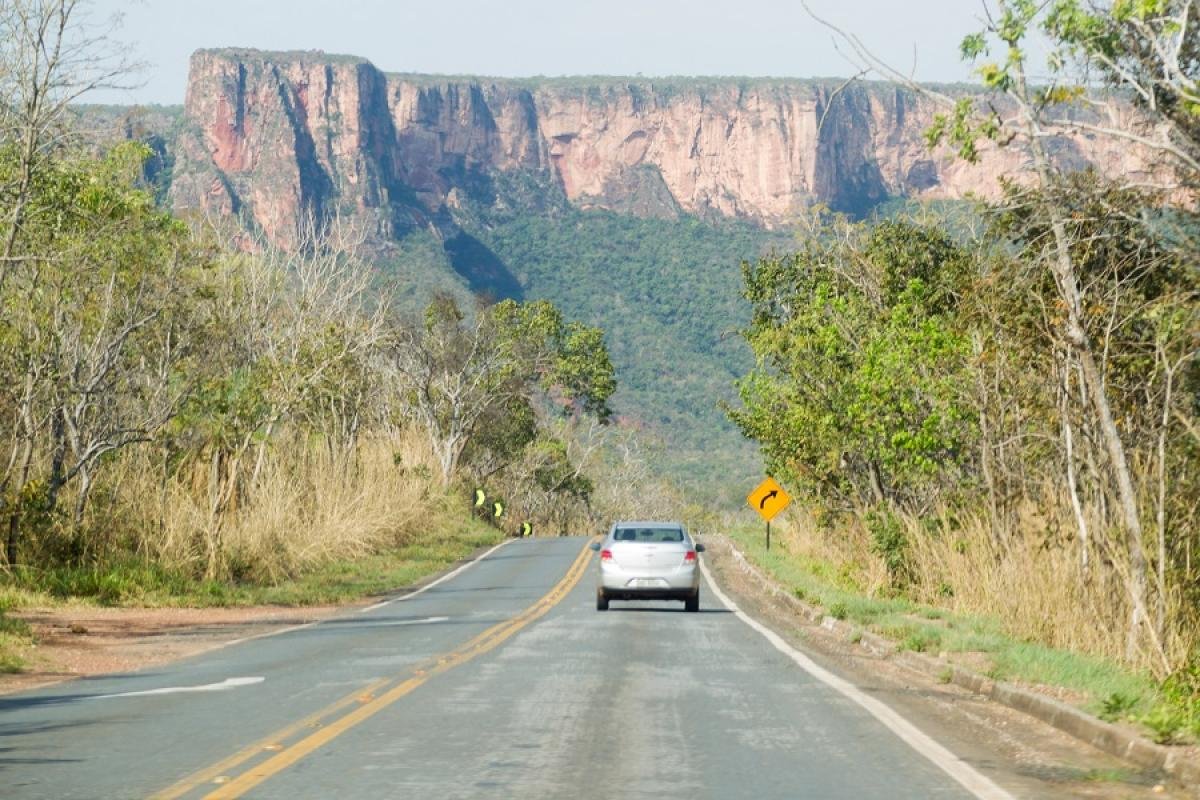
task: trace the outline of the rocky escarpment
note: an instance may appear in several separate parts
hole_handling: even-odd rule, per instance
[[[1024,170],[1017,150],[988,149],[974,166],[928,150],[922,136],[935,110],[922,96],[881,83],[838,88],[818,81],[750,80],[518,80],[388,75],[361,59],[306,53],[210,50],[194,53],[170,199],[176,208],[239,216],[247,227],[282,245],[293,243],[304,220],[339,214],[385,240],[410,227],[446,219],[465,196],[486,195],[491,175],[529,171],[554,182],[571,203],[645,214],[687,213],[744,217],[769,225],[781,223],[813,202],[856,213],[892,196],[950,197],[994,193],[1000,176]],[[1059,157],[1098,165],[1106,171],[1139,171],[1129,156],[1083,138],[1064,145]]]

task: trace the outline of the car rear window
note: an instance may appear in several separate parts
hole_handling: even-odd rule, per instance
[[[682,542],[684,538],[682,529],[676,528],[618,528],[614,534],[614,539],[618,541],[659,542]]]

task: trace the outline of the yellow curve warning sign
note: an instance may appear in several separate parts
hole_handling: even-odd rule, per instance
[[[760,514],[765,520],[769,522],[791,503],[791,496],[772,478],[768,477],[746,497],[748,505]]]

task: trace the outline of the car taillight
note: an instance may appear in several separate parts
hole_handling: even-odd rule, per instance
[[[600,558],[601,562],[611,561],[613,557],[611,550],[605,549],[600,551]]]
[[[695,563],[697,558],[696,551],[690,550],[685,553],[684,559],[684,563]]]

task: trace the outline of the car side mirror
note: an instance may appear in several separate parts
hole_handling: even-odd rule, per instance
[[[706,549],[704,545],[696,542],[695,547],[695,551],[699,553],[701,552],[705,552]]]
[[[593,542],[589,544],[590,550],[598,552],[601,548],[600,542],[597,542]]]

